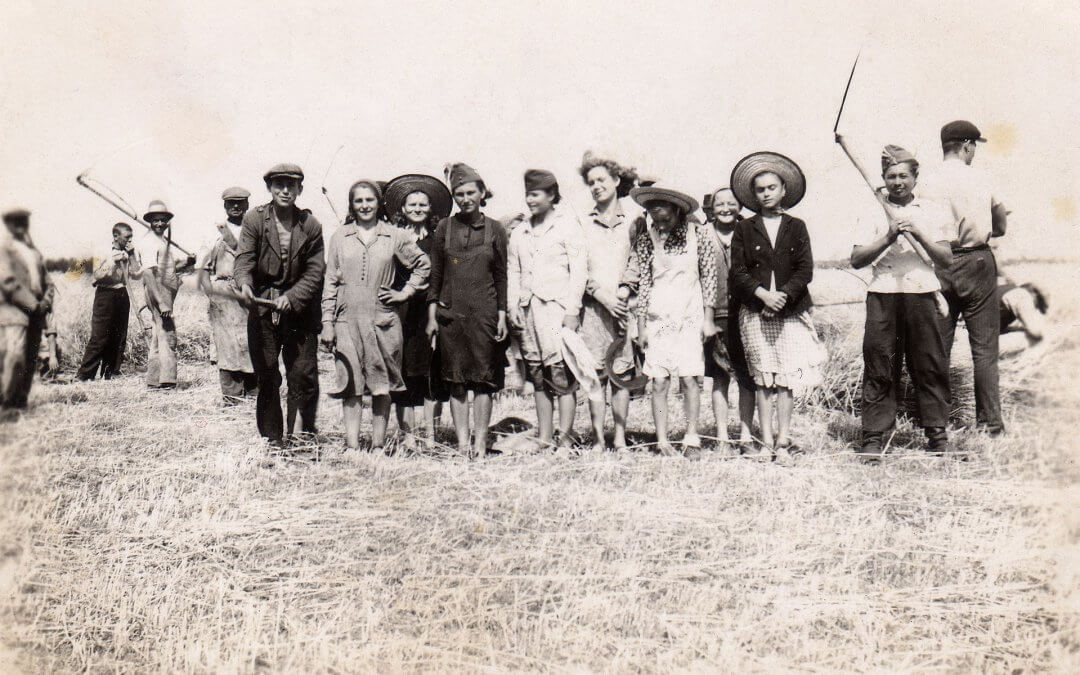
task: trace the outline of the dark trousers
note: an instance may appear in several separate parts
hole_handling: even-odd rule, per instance
[[[249,347],[252,363],[258,382],[258,393],[256,401],[256,417],[259,433],[269,440],[282,441],[284,430],[280,398],[281,373],[279,367],[279,356],[285,362],[287,388],[287,424],[291,433],[298,413],[301,419],[302,431],[314,433],[319,390],[317,360],[318,334],[303,329],[299,321],[288,316],[282,316],[278,325],[274,325],[269,312],[263,313],[254,311],[249,315],[248,328]]]
[[[219,369],[219,380],[223,397],[230,399],[242,398],[251,394],[257,391],[258,387],[256,374],[229,370]]]
[[[898,404],[901,363],[905,360],[915,391],[921,427],[945,427],[948,419],[949,375],[941,323],[933,293],[901,293],[891,294],[869,292],[866,301],[866,320],[863,344],[864,372],[862,395],[862,425],[864,440],[880,436],[893,428]]]
[[[941,320],[947,356],[951,355],[957,320],[962,315],[967,328],[974,367],[974,387],[977,425],[997,432],[1003,429],[999,389],[999,326],[1000,320],[996,262],[990,248],[981,249],[954,250],[954,263],[946,270],[938,268],[938,276],[942,285],[942,292],[949,305],[949,315]]]
[[[126,288],[113,289],[104,287],[97,287],[94,298],[91,322],[91,334],[86,346],[82,362],[77,375],[80,380],[90,380],[95,378],[100,371],[105,380],[119,374],[127,337],[130,303]]]

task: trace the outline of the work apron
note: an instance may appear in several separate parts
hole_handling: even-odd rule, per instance
[[[498,317],[498,302],[493,271],[494,255],[492,244],[494,237],[494,223],[485,216],[483,245],[466,249],[458,245],[453,234],[454,217],[448,218],[446,228],[443,283],[436,314],[439,325],[439,353],[443,378],[448,383],[471,385],[484,385],[490,388],[501,388],[504,376],[506,344],[496,341]]]
[[[705,373],[701,336],[704,308],[698,265],[697,232],[693,223],[687,223],[686,251],[680,254],[667,252],[658,232],[651,226],[647,229],[653,245],[652,277],[653,281],[646,320],[648,341],[645,356],[644,373],[650,377],[701,376]]]

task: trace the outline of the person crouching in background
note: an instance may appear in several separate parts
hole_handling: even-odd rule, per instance
[[[533,383],[540,442],[550,444],[553,438],[554,399],[558,399],[560,447],[571,447],[577,384],[562,357],[562,331],[575,331],[580,325],[580,313],[587,275],[587,260],[580,223],[571,215],[556,207],[561,198],[555,176],[546,170],[528,170],[524,176],[526,200],[530,213],[528,220],[513,231],[508,244],[508,308],[511,322],[520,332],[521,348],[529,381]]]
[[[48,276],[41,253],[35,248],[29,234],[30,212],[24,209],[11,209],[2,214],[5,232],[0,233],[0,416],[6,417],[26,407],[32,384],[40,341],[51,311],[55,289]]]

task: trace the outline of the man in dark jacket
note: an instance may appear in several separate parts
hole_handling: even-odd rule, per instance
[[[281,376],[278,364],[279,354],[285,365],[287,386],[287,426],[289,438],[300,432],[314,434],[318,395],[317,344],[321,327],[320,304],[325,266],[322,226],[310,211],[298,209],[294,201],[302,193],[303,171],[295,164],[278,164],[264,175],[264,181],[271,196],[271,202],[252,209],[244,216],[234,267],[234,281],[251,304],[257,297],[272,302],[273,306],[255,305],[249,313],[248,337],[252,363],[260,386],[255,409],[259,433],[275,447],[282,447],[285,434],[279,394]]]

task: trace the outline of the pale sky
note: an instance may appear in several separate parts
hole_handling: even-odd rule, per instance
[[[34,239],[47,256],[84,255],[107,243],[119,213],[77,185],[74,176],[87,168],[142,212],[150,199],[163,198],[175,213],[173,239],[192,250],[211,237],[221,214],[220,191],[236,183],[254,192],[253,205],[267,200],[261,174],[278,161],[298,162],[308,174],[300,204],[313,210],[330,231],[336,224],[320,189],[324,182],[340,211],[352,180],[419,172],[440,175],[445,162],[465,161],[477,169],[496,194],[487,211],[496,218],[523,209],[522,172],[531,167],[555,171],[565,195],[583,212],[591,202],[575,170],[587,148],[602,149],[694,197],[727,182],[734,161],[754,150],[776,150],[798,161],[809,178],[807,196],[792,212],[808,222],[817,259],[841,257],[881,213],[832,138],[832,126],[853,58],[862,53],[841,126],[872,171],[883,144],[895,143],[914,151],[928,172],[940,161],[939,128],[950,119],[970,119],[991,139],[976,158],[1012,212],[1006,255],[1076,255],[1080,201],[1080,98],[1073,33],[1080,27],[1080,11],[1074,2],[751,2],[441,2],[60,2],[6,0],[0,45],[0,204],[30,207]]]

